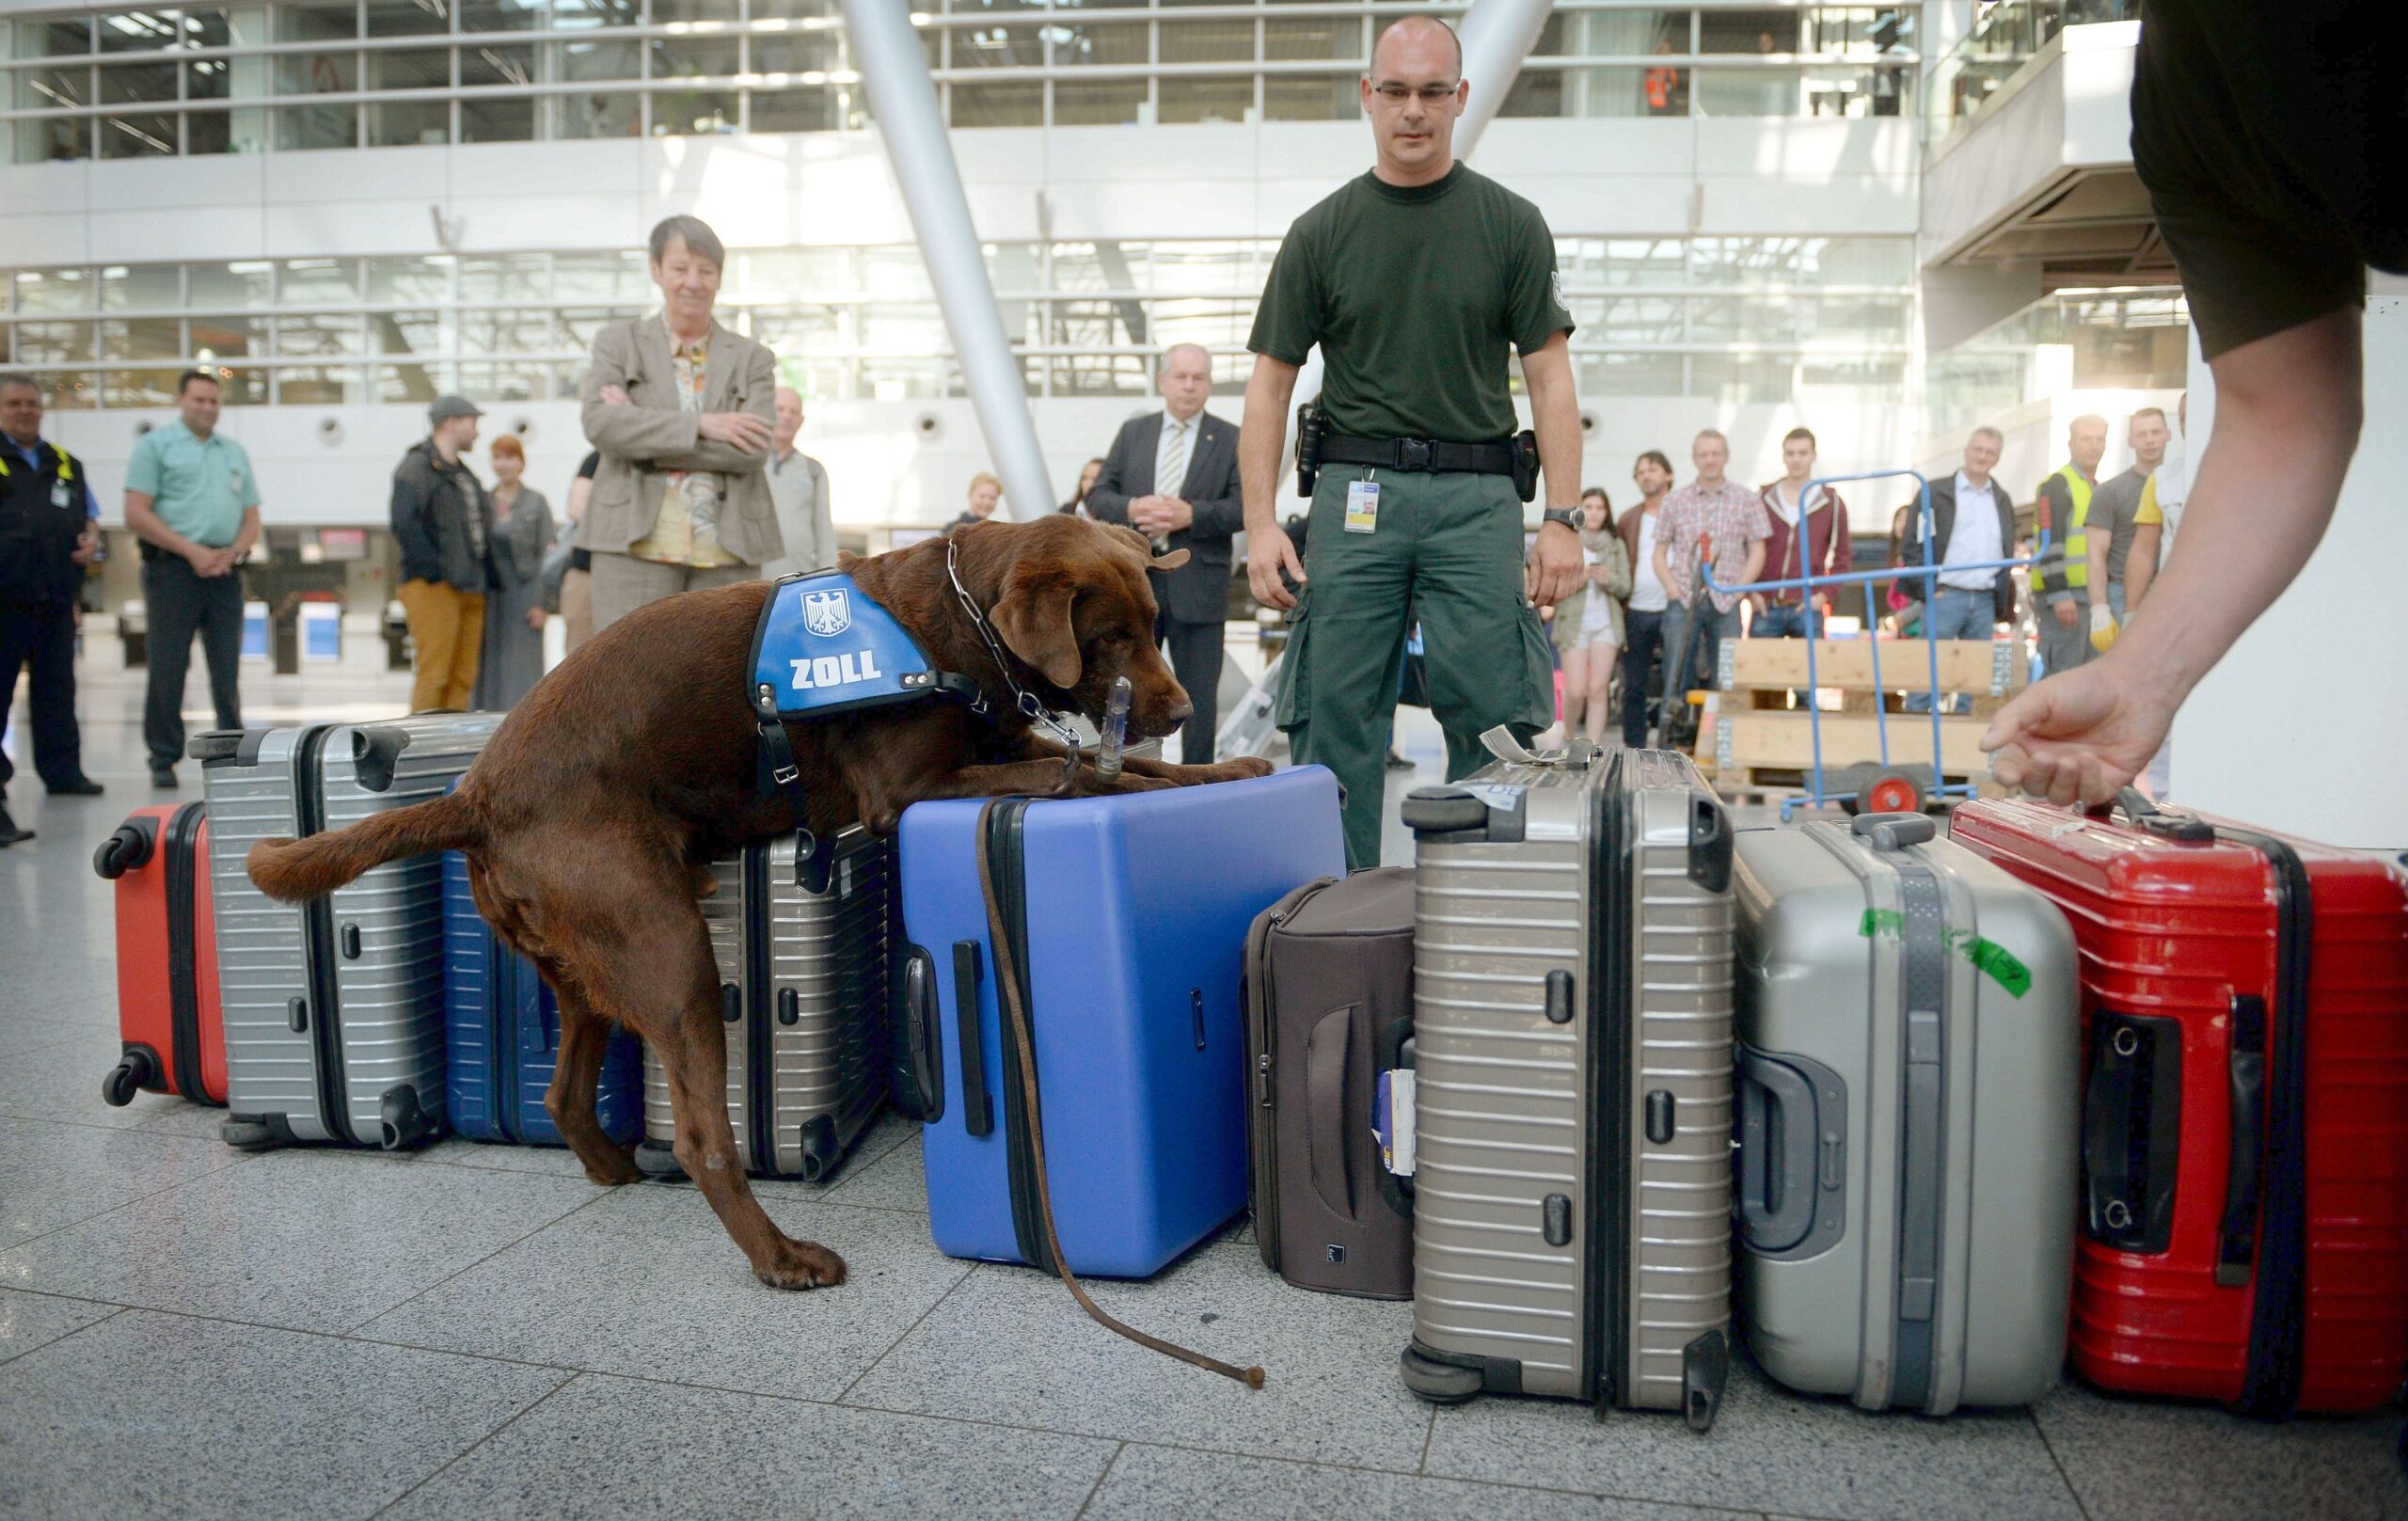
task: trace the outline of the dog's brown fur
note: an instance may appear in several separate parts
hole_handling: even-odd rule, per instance
[[[747,703],[753,630],[769,585],[753,583],[676,596],[648,606],[599,632],[515,706],[454,794],[300,841],[262,840],[247,858],[254,882],[282,901],[316,898],[389,859],[444,848],[465,852],[477,907],[504,941],[532,959],[559,997],[562,1048],[546,1106],[594,1182],[617,1185],[639,1178],[627,1149],[609,1140],[595,1118],[596,1085],[610,1023],[636,1031],[657,1055],[670,1082],[675,1154],[766,1284],[790,1289],[841,1283],[846,1266],[831,1250],[784,1236],[755,1200],[739,1164],[726,1104],[719,975],[698,899],[712,891],[711,858],[796,827],[788,802],[758,794],[755,724]],[[943,540],[870,559],[844,558],[861,590],[893,613],[941,668],[976,678],[995,712],[979,719],[962,703],[935,699],[787,726],[808,791],[808,827],[824,836],[854,821],[889,834],[908,805],[925,800],[1052,792],[1065,777],[1064,750],[1038,737],[1014,702],[949,580]],[[1149,565],[1168,568],[1134,531],[1062,515],[1031,522],[974,524],[954,533],[963,590],[990,618],[1020,684],[1056,706],[1098,714],[1115,676],[1131,678],[1130,741],[1171,733],[1191,705],[1154,644]],[[1133,759],[1116,780],[1083,765],[1074,785],[1081,794],[1119,793],[1256,776],[1270,768],[1257,759],[1185,768]]]

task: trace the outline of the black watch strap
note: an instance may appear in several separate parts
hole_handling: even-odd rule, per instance
[[[1572,529],[1577,533],[1580,527],[1575,510],[1566,508],[1549,508],[1543,511],[1542,523],[1551,522],[1558,523]]]

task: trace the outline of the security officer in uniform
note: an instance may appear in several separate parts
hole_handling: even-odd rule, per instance
[[[1346,789],[1345,837],[1351,868],[1379,863],[1386,740],[1398,695],[1396,673],[1410,615],[1423,629],[1429,704],[1446,733],[1449,777],[1461,777],[1485,761],[1479,734],[1503,723],[1526,741],[1553,721],[1551,658],[1537,612],[1576,586],[1584,562],[1575,522],[1583,449],[1552,237],[1537,207],[1454,160],[1450,134],[1467,97],[1459,41],[1443,22],[1408,16],[1383,33],[1359,92],[1375,135],[1376,166],[1297,218],[1276,256],[1247,347],[1257,355],[1240,438],[1251,589],[1263,604],[1289,610],[1290,639],[1277,716],[1297,762],[1328,765]],[[1315,343],[1325,359],[1318,461],[1304,559],[1275,519],[1276,478],[1297,372]],[[1519,351],[1537,433],[1534,461],[1515,429],[1507,372],[1508,345]],[[1535,467],[1544,467],[1548,509],[1525,565],[1523,502],[1535,494]]]
[[[74,610],[86,566],[98,551],[95,505],[82,463],[40,436],[44,409],[40,385],[23,374],[0,374],[0,429],[8,436],[0,452],[0,739],[4,737],[19,670],[31,663],[32,757],[51,794],[95,796],[103,789],[83,774],[74,703]],[[14,768],[0,750],[0,847],[32,837],[17,827],[5,807],[5,789]]]

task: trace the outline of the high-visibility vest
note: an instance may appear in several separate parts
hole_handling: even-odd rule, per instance
[[[2087,584],[2086,517],[2095,486],[2071,462],[2053,473],[2053,478],[2065,482],[2072,506],[2069,523],[2061,526],[2046,523],[2048,499],[2044,492],[2040,497],[2042,527],[2051,529],[2057,536],[2057,543],[2052,546],[2047,559],[2059,562],[2059,576],[2066,590],[2083,590]]]

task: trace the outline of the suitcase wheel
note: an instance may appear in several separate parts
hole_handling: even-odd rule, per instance
[[[94,870],[103,879],[115,880],[127,871],[141,867],[150,858],[153,843],[153,832],[136,824],[130,822],[121,826],[101,844],[93,858]]]
[[[439,1127],[438,1117],[424,1111],[414,1085],[404,1084],[387,1091],[381,1098],[379,1109],[380,1143],[385,1149],[393,1150],[432,1139]]]
[[[119,1064],[103,1079],[103,1101],[112,1107],[123,1107],[130,1103],[135,1092],[158,1081],[160,1074],[156,1055],[146,1047],[135,1046],[126,1050]]]
[[[1730,1352],[1728,1339],[1719,1329],[1700,1337],[1683,1349],[1683,1415],[1690,1430],[1703,1434],[1713,1426],[1729,1374]]]
[[[280,1144],[282,1139],[277,1128],[266,1120],[237,1117],[229,1118],[221,1123],[220,1135],[225,1144],[239,1149],[250,1150],[264,1149]]]
[[[633,1160],[639,1171],[650,1179],[660,1180],[681,1180],[685,1176],[670,1144],[646,1139],[634,1148]]]
[[[1922,784],[1914,777],[1895,768],[1884,768],[1877,772],[1861,790],[1849,814],[1909,814],[1922,812],[1927,803]]]
[[[1401,1354],[1400,1364],[1402,1379],[1408,1389],[1422,1400],[1438,1404],[1458,1404],[1469,1402],[1484,1390],[1485,1375],[1481,1369],[1437,1361],[1409,1348]]]

